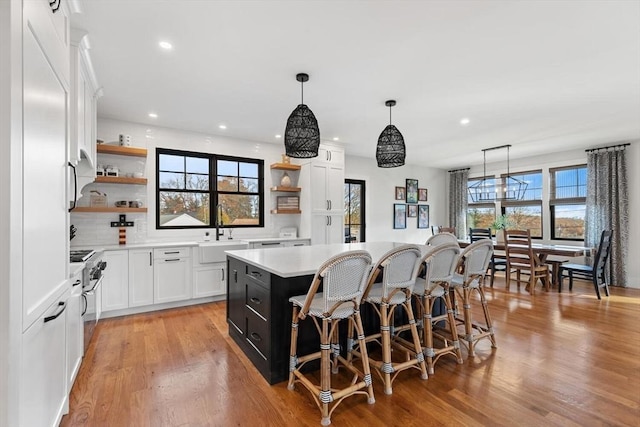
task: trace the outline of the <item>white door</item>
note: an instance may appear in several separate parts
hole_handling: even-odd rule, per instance
[[[139,249],[137,250],[129,250],[129,273],[128,277],[129,289],[129,307],[133,307],[153,304],[154,291],[153,290],[154,284],[153,249]]]

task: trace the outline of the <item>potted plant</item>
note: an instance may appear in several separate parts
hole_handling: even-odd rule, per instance
[[[508,215],[503,214],[496,217],[494,221],[490,226],[491,230],[495,230],[496,240],[499,244],[504,242],[504,235],[502,231],[503,230],[514,225]]]

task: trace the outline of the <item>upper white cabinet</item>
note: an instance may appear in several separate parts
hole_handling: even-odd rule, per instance
[[[320,145],[318,152],[318,157],[314,158],[314,162],[319,163],[329,163],[335,165],[339,165],[344,167],[344,149],[330,146]]]

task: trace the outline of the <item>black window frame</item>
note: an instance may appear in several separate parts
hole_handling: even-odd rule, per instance
[[[344,227],[350,229],[351,225],[360,225],[360,235],[361,239],[360,242],[366,242],[366,232],[365,234],[366,226],[366,181],[362,180],[350,179],[345,179],[345,185],[360,185],[360,208],[361,220],[359,224],[351,223],[351,215],[345,212],[344,219]],[[345,204],[351,206],[351,200],[349,192],[345,192]],[[345,237],[345,243],[351,243],[346,240],[346,235]]]
[[[576,170],[576,174],[579,169],[587,169],[587,164],[576,164],[578,165],[563,166],[549,169],[549,204],[550,216],[551,240],[569,241],[584,241],[584,237],[578,238],[556,237],[556,206],[577,205],[584,205],[586,214],[586,181],[585,184],[585,197],[574,197],[556,198],[556,178],[555,173],[559,171]],[[580,188],[580,186],[576,179],[576,188]]]
[[[198,152],[156,147],[156,230],[162,230],[185,229],[209,229],[215,227],[216,206],[219,204],[219,194],[257,195],[259,198],[259,219],[258,224],[247,224],[237,225],[225,224],[223,228],[249,228],[264,227],[265,218],[264,207],[265,200],[264,189],[264,160],[250,158]],[[205,224],[201,226],[164,226],[160,224],[160,192],[169,190],[176,192],[209,194],[209,206],[210,224]],[[181,190],[160,188],[160,175],[161,171],[159,165],[161,155],[171,155],[200,158],[205,158],[209,160],[209,190],[207,191],[188,189]],[[247,192],[219,191],[217,188],[218,178],[217,163],[219,160],[236,162],[241,163],[250,163],[258,165],[258,192]],[[239,168],[238,169],[238,182],[241,178]]]

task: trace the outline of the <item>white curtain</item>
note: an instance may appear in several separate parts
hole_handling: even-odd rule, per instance
[[[464,238],[466,235],[466,219],[468,200],[468,195],[467,185],[469,173],[468,169],[449,171],[449,226],[455,228],[457,238]]]
[[[609,149],[593,151],[588,153],[587,168],[587,188],[585,230],[585,247],[595,247],[599,244],[601,232],[608,229],[612,230],[611,251],[607,276],[608,284],[616,286],[626,286],[626,275],[625,262],[627,255],[628,229],[628,189],[626,151],[623,146]]]

